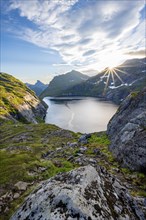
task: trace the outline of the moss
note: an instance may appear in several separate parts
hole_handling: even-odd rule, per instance
[[[37,98],[34,92],[29,89],[28,88],[26,85],[17,79],[10,75],[5,73],[0,73],[0,92],[1,90],[0,97],[0,117],[5,117],[10,119],[10,115],[17,119],[19,121],[23,123],[27,123],[27,122],[18,111],[20,105],[26,102],[24,98],[28,93],[32,95]],[[40,123],[40,118],[39,121]],[[18,119],[17,117],[18,115]]]
[[[89,143],[98,143],[98,145],[107,146],[110,144],[110,139],[109,141],[108,137],[105,132],[100,132],[102,133],[94,133],[89,140]]]
[[[73,142],[77,141],[78,137],[75,133],[67,131],[62,133],[60,132],[63,131],[56,126],[45,124],[24,124],[18,123],[16,124],[12,122],[0,119],[1,126],[0,143],[0,175],[1,193],[4,194],[7,192],[12,190],[15,184],[19,181],[25,181],[35,185],[40,181],[47,179],[57,174],[57,173],[69,171],[75,167],[76,167],[76,164],[69,162],[66,158],[74,153],[75,149],[70,147],[67,152],[61,147],[66,145],[68,141]],[[20,198],[15,200],[10,204],[9,203],[10,210],[7,218],[6,214],[3,219],[8,219],[20,202],[24,200],[25,194],[22,194]],[[50,158],[43,158],[49,151],[53,151],[56,153]],[[61,148],[61,151],[57,151],[57,148]],[[56,161],[60,164],[59,166],[54,162]],[[29,186],[28,190],[31,188]]]
[[[132,98],[136,98],[139,93],[139,91],[134,91],[133,92],[132,91],[130,95]]]

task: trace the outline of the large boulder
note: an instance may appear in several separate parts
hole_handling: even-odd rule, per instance
[[[115,157],[119,160],[124,167],[128,167],[132,170],[138,171],[146,173],[146,88],[142,91],[138,93],[137,92],[133,93],[126,98],[123,102],[119,108],[117,112],[110,121],[108,125],[107,132],[108,135],[111,140],[111,144],[109,148],[113,153]]]
[[[38,188],[31,194],[29,196],[24,203],[18,210],[11,218],[11,220],[23,219],[36,220],[70,220],[74,219],[87,220],[106,220],[104,219],[113,220],[117,219],[122,220],[144,220],[145,217],[141,209],[137,203],[128,193],[126,189],[116,178],[100,167],[95,168],[89,165],[84,167],[76,169],[67,173],[58,174],[57,176],[50,179],[40,184]]]

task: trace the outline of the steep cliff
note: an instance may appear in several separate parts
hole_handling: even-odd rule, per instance
[[[28,122],[36,123],[44,119],[46,111],[45,107],[40,101],[34,93],[34,92],[29,89],[26,85],[17,79],[10,75],[5,73],[0,73],[0,118],[3,119],[7,119],[15,121],[19,121],[27,123]]]
[[[122,165],[128,167],[132,170],[135,170],[140,171],[146,173],[146,88],[141,91],[142,92],[136,93],[131,93],[124,101],[119,108],[117,112],[113,117],[109,123],[108,126],[107,133],[109,136],[111,140],[111,144],[109,149],[112,151],[116,158],[120,161]]]

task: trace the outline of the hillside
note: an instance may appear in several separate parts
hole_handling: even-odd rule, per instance
[[[46,110],[44,106],[37,97],[34,93],[34,92],[29,89],[26,85],[17,79],[10,75],[5,73],[0,73],[0,118],[3,119],[11,120],[16,122],[17,121],[28,123],[28,122],[37,123],[37,122],[42,120],[45,116]]]
[[[38,214],[46,215],[50,206],[52,215],[55,214],[55,217],[50,218],[50,214],[45,218],[49,220],[56,219],[57,214],[64,215],[68,211],[73,209],[73,213],[79,212],[81,214],[84,209],[89,211],[84,213],[85,217],[91,216],[94,212],[98,217],[103,209],[103,218],[107,213],[109,219],[119,215],[123,209],[123,200],[125,205],[123,216],[134,216],[133,219],[139,219],[135,213],[141,213],[143,208],[143,198],[145,195],[145,186],[146,176],[121,167],[116,161],[108,149],[110,143],[105,132],[90,134],[92,135],[82,135],[58,128],[57,126],[44,124],[16,124],[3,124],[1,127],[0,142],[0,159],[1,163],[0,170],[0,185],[1,183],[0,196],[1,220],[8,220],[17,208],[21,206],[17,213],[12,219],[18,220],[21,214],[21,219],[31,219],[30,215],[35,215],[34,219],[38,219]],[[114,203],[119,204],[120,212],[115,207],[115,211],[111,211],[110,207],[114,208]],[[26,200],[27,204],[23,209],[24,199],[30,194],[31,196]],[[62,209],[62,202],[68,204],[67,209]],[[65,173],[78,167],[80,168],[70,173]],[[31,198],[35,198],[35,202],[31,202]],[[135,208],[131,209],[133,203]],[[92,207],[90,210],[89,201]],[[59,173],[59,177],[54,175]],[[55,176],[53,180],[49,178]],[[29,192],[33,192],[33,197]],[[134,194],[134,199],[130,196]],[[110,203],[107,198],[111,198]],[[37,213],[37,208],[41,210]],[[108,192],[103,195],[102,192]],[[113,198],[116,199],[113,204]],[[78,207],[78,210],[73,208]],[[45,191],[45,184],[47,189]],[[67,219],[62,217],[63,220]],[[44,202],[42,203],[42,197]],[[46,180],[46,182],[41,181]]]
[[[35,84],[25,83],[27,86],[29,88],[34,91],[37,96],[38,96],[47,88],[48,84],[45,84],[38,80],[37,81]]]
[[[115,102],[115,103],[119,104],[130,92],[142,89],[146,84],[146,58],[142,58],[144,59],[134,59],[125,61],[123,64],[117,67],[112,70],[107,68],[101,72],[97,75],[88,79],[88,80],[69,89],[64,92],[64,95],[81,96],[89,96],[102,97]]]
[[[89,77],[88,76],[81,73],[77,71],[73,70],[72,71],[62,75],[56,76],[53,79],[49,84],[49,85],[40,96],[42,98],[46,97],[47,96],[60,96],[64,95],[64,91],[76,85],[81,83],[82,82],[86,81]]]

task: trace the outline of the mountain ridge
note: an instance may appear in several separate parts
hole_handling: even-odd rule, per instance
[[[64,91],[68,89],[68,88],[81,83],[89,78],[89,76],[83,74],[77,71],[73,70],[69,72],[68,72],[65,74],[59,75],[54,77],[52,81],[51,81],[46,89],[41,93],[40,97],[43,98],[46,96],[56,96],[63,95]]]
[[[112,101],[117,104],[120,104],[123,99],[133,91],[138,91],[142,89],[146,84],[146,58],[141,58],[143,59],[131,59],[126,61],[122,64],[112,69],[108,68],[108,67],[96,75],[92,77],[90,77],[84,81],[75,85],[69,85],[68,88],[64,88],[63,91],[59,89],[58,90],[58,85],[55,81],[56,78],[54,78],[53,83],[53,87],[48,88],[50,91],[47,95],[47,92],[43,94],[40,95],[41,98],[45,97],[45,95],[52,96],[87,96],[103,98]],[[54,87],[55,88],[57,92],[55,94],[53,91]],[[68,81],[65,82],[68,84]]]
[[[37,80],[37,82],[35,84],[25,83],[27,86],[28,87],[35,92],[38,97],[47,87],[49,85],[47,84],[42,83],[40,80]]]

